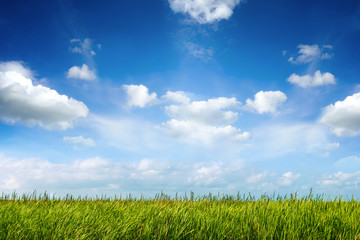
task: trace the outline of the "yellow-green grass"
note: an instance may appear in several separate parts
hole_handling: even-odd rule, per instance
[[[96,198],[92,199],[67,197],[62,199],[50,198],[46,195],[31,197],[26,196],[20,197],[3,195],[0,199],[0,239],[360,239],[360,201],[344,201],[339,198],[329,201],[318,198],[309,197],[298,199],[295,195],[288,198],[278,198],[263,197],[257,200],[252,197],[236,197],[226,196],[214,197],[210,195],[200,198],[192,195],[188,198],[170,198],[165,195],[158,196],[153,199],[134,199],[129,197],[125,199]]]

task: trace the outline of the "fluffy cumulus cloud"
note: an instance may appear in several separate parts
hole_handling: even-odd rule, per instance
[[[64,130],[72,127],[72,122],[79,117],[86,117],[88,113],[88,109],[85,104],[65,95],[61,95],[56,91],[41,85],[34,85],[32,79],[32,74],[31,70],[23,66],[23,64],[19,62],[2,62],[0,65],[0,119],[5,122],[9,123],[22,122],[32,126],[34,125],[38,125],[47,129],[57,129]]]
[[[284,103],[287,99],[287,97],[283,92],[279,91],[261,91],[257,93],[256,93],[254,97],[254,100],[248,99],[246,101],[245,109],[248,110],[256,112],[262,114],[267,113],[276,114],[277,112],[277,108]]]
[[[321,119],[320,117],[320,122],[325,124],[332,128],[333,133],[338,136],[355,136],[360,135],[360,92],[353,95],[347,97],[342,101],[338,101],[334,104],[329,105],[324,109]]]
[[[77,136],[73,137],[65,136],[64,138],[63,136],[63,141],[70,144],[86,146],[87,147],[95,147],[96,145],[95,141],[93,139],[89,138],[85,138],[82,136]]]
[[[334,75],[328,72],[324,73],[321,73],[318,69],[314,74],[313,76],[309,75],[306,75],[300,76],[294,73],[287,79],[287,81],[298,86],[305,88],[309,87],[313,87],[327,85],[332,85],[336,84],[336,80]]]
[[[236,121],[238,117],[238,113],[231,111],[227,111],[223,110],[226,109],[239,106],[240,104],[235,97],[230,98],[222,97],[210,99],[206,101],[194,101],[190,102],[186,100],[185,95],[182,104],[178,105],[170,105],[165,107],[165,113],[170,117],[182,120],[189,120],[209,124],[227,124],[232,123]],[[179,93],[177,96],[179,100],[180,98]]]
[[[225,19],[229,19],[233,13],[233,9],[239,4],[241,0],[206,0],[208,1],[200,0],[169,0],[170,6],[172,10],[176,13],[182,13],[188,15],[199,23],[204,24],[216,22]]]
[[[145,86],[141,84],[142,85],[123,85],[123,88],[127,95],[127,103],[126,103],[128,107],[136,107],[143,108],[146,106],[156,104],[158,101],[157,94],[153,92],[153,93],[149,94],[149,89]]]
[[[91,81],[95,79],[96,79],[96,74],[92,71],[89,68],[86,64],[84,64],[80,67],[78,66],[74,66],[69,69],[67,73],[67,78],[71,78],[85,80]]]
[[[163,126],[171,137],[190,143],[201,143],[207,145],[211,145],[218,141],[222,141],[241,142],[250,138],[250,133],[242,131],[230,125],[236,121],[238,117],[238,112],[228,111],[225,109],[237,107],[241,104],[236,98],[230,98],[222,97],[210,99],[203,101],[192,101],[180,92],[167,92],[166,97],[168,99],[172,99],[179,104],[170,105],[165,107],[165,113],[172,119],[162,124]]]
[[[315,45],[307,45],[301,44],[299,45],[298,46],[299,50],[297,56],[293,56],[288,59],[288,61],[294,64],[299,64],[310,63],[318,60],[327,59],[331,59],[332,57],[331,51],[333,46],[329,45],[325,45],[320,48],[319,45],[313,44]]]

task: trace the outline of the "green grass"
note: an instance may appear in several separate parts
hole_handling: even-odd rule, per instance
[[[340,197],[333,200],[325,200],[321,197],[307,196],[299,199],[295,194],[288,197],[274,197],[263,196],[257,199],[249,195],[245,196],[212,195],[197,197],[192,193],[188,196],[171,198],[163,194],[159,195],[152,199],[126,197],[122,199],[118,198],[109,198],[105,196],[94,198],[76,198],[69,196],[62,198],[50,198],[47,194],[39,195],[34,194],[19,196],[15,194],[0,196],[0,239],[360,239],[360,202],[355,200],[343,201]]]

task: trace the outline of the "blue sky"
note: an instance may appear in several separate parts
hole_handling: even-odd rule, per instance
[[[199,194],[212,193],[253,193],[306,194],[312,189],[316,193],[334,196],[340,194],[359,197],[360,171],[360,3],[354,0],[336,1],[317,0],[313,1],[208,0],[98,1],[32,1],[4,0],[0,12],[0,136],[0,190],[7,193],[14,192],[46,191],[60,195],[69,193],[85,195],[106,194],[111,195],[128,193],[150,195],[162,191],[170,194],[193,191]]]

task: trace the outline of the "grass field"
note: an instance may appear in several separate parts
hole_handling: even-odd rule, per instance
[[[102,197],[89,199],[85,197],[75,199],[71,196],[61,198],[50,197],[46,194],[38,195],[34,194],[20,196],[3,194],[0,198],[0,239],[360,239],[360,202],[353,200],[343,201],[340,197],[332,200],[326,200],[322,197],[310,196],[299,198],[295,195],[287,197],[274,197],[263,196],[257,199],[249,195],[245,196],[212,195],[197,197],[192,193],[188,196],[170,198],[163,194],[158,195],[151,199],[139,198],[135,199],[130,196],[122,199]]]

